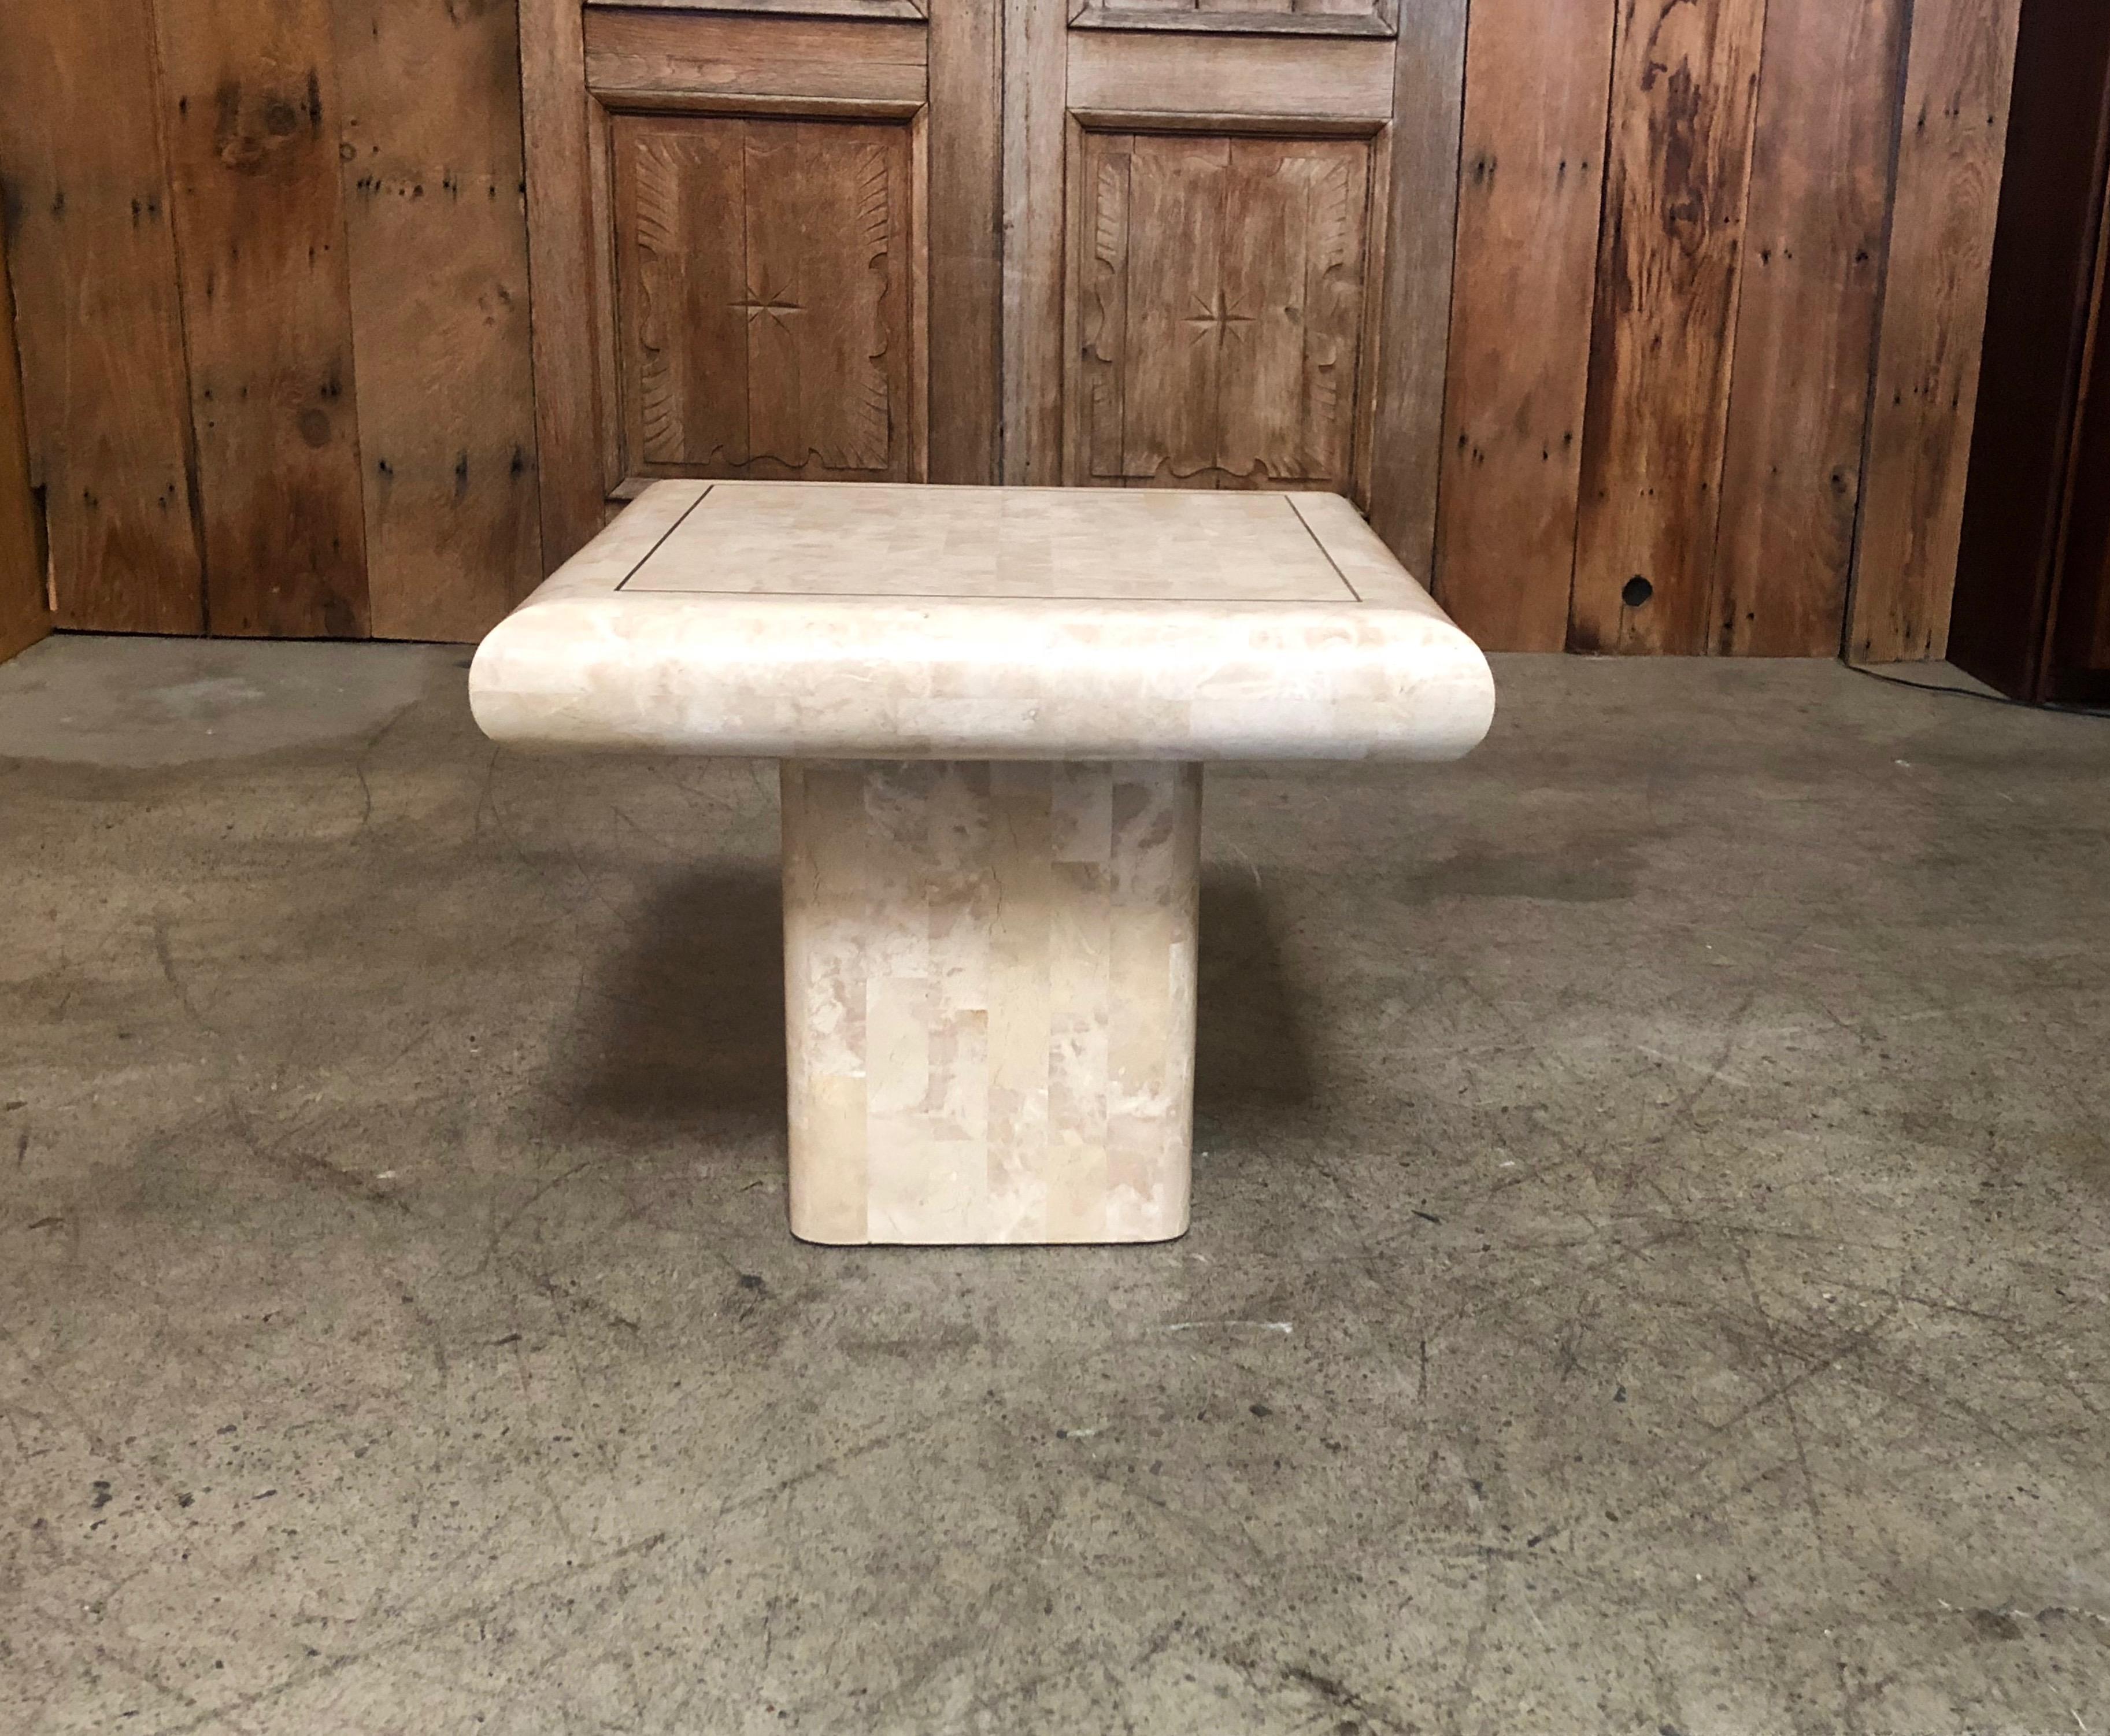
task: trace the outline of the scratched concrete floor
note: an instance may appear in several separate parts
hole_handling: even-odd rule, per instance
[[[491,750],[468,719],[459,650],[63,640],[1,671],[0,984],[0,1731],[1315,1733],[2103,1731],[2110,1716],[2110,726],[1892,690],[1827,665],[1505,660],[1496,737],[1461,768],[1212,773],[1195,1227],[1182,1244],[1129,1251],[824,1251],[785,1230],[772,780],[740,764],[537,761]]]

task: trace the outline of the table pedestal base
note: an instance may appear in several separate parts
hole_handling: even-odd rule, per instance
[[[791,1228],[802,1239],[823,1243],[1027,1244],[1152,1241],[1178,1237],[1187,1228],[1193,1098],[1201,768],[1193,764],[804,761],[782,766]]]

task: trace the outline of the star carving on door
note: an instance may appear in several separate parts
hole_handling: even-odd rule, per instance
[[[745,311],[750,327],[758,316],[767,315],[785,329],[790,328],[787,315],[804,311],[803,306],[791,299],[791,290],[788,288],[767,294],[750,289],[744,298],[728,305],[733,309]]]
[[[1238,315],[1231,309],[1220,287],[1217,288],[1211,301],[1195,298],[1201,312],[1185,320],[1196,338],[1213,337],[1219,345],[1238,328],[1254,323],[1252,316]]]

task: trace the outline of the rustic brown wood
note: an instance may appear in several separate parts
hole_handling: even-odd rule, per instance
[[[623,116],[614,127],[619,311],[629,474],[902,480],[922,473],[911,403],[918,344],[910,129],[903,125]]]
[[[1392,114],[1395,51],[1388,40],[1306,37],[1302,39],[1134,34],[1078,30],[1069,36],[1066,105],[1081,113],[1194,113],[1336,117],[1383,120]]]
[[[509,7],[441,9],[414,0],[333,0],[342,102],[342,179],[355,354],[372,631],[380,637],[473,640],[487,632],[541,578],[515,13]]]
[[[1438,596],[1460,625],[1490,650],[1560,650],[1567,633],[1603,179],[1603,160],[1613,31],[1610,8],[1546,8],[1539,0],[1476,0],[1471,18],[1436,575]]]
[[[532,305],[531,315],[542,564],[552,569],[582,546],[601,528],[607,485],[602,448],[604,430],[615,419],[602,400],[602,382],[611,376],[601,352],[613,330],[613,301],[596,291],[595,234],[606,216],[591,171],[590,129],[601,123],[585,88],[583,34],[578,0],[518,0]]]
[[[872,20],[914,20],[924,18],[929,10],[922,0],[583,0],[588,10],[604,8],[699,12],[718,11],[763,15],[774,14],[807,16],[838,16]]]
[[[0,192],[12,255],[33,486],[41,490],[48,526],[49,569],[59,625],[89,630],[195,634],[204,628],[204,591],[191,466],[190,411],[166,171],[159,131],[152,25],[147,0],[102,0],[102,3],[11,7],[0,54]]]
[[[509,8],[380,0],[166,0],[167,75],[156,67],[150,0],[20,9],[0,57],[0,156],[22,330],[33,484],[48,515],[61,624],[194,630],[203,623],[200,519],[212,518],[215,578],[285,560],[288,527],[343,523],[355,485],[376,631],[461,633],[591,533],[632,477],[617,273],[611,125],[713,114],[728,125],[885,124],[908,160],[904,303],[931,309],[943,341],[910,360],[881,474],[896,474],[895,426],[933,475],[1047,482],[1127,468],[1131,428],[1163,450],[1158,485],[1326,471],[1489,645],[1554,643],[1569,604],[1585,323],[1599,322],[1592,453],[1627,492],[1593,505],[1589,540],[1614,596],[1647,560],[1664,618],[1703,579],[1696,633],[1614,629],[1628,646],[1818,651],[1836,612],[1841,528],[1852,503],[1857,342],[1866,345],[1870,125],[1881,165],[1880,34],[1904,0],[1855,8],[1769,0],[1755,141],[1741,161],[1724,112],[1724,18],[1757,19],[1758,0],[1635,0],[1546,10],[1476,0],[1469,61],[1460,75],[1461,0],[1416,0],[1398,42],[1366,34],[1370,0],[980,3],[901,0],[522,2],[520,58],[532,200],[536,440],[524,441],[517,259],[509,324],[503,191],[509,89],[496,63]],[[1880,621],[1890,589],[1908,594],[1884,653],[1932,647],[1975,379],[1978,299],[2002,129],[2012,0],[1916,0],[1897,203],[1854,614]],[[1119,282],[1072,283],[1096,238],[1097,183],[1071,171],[1093,140],[1130,134],[1175,156],[1178,134],[1233,184],[1238,152],[1334,145],[1365,163],[1354,416],[1319,461],[1281,354],[1198,389],[1192,353],[1084,351],[1085,325],[1192,271],[1174,236],[1143,235]],[[1616,130],[1634,170],[1608,206],[1601,260],[1632,268],[1623,311],[1596,304],[1592,247],[1613,14],[1628,18]],[[1289,282],[1279,171],[1253,173],[1223,234]],[[215,395],[195,405],[212,474],[195,469],[183,294]],[[314,66],[323,125],[277,140],[262,92],[290,88],[297,124]],[[347,362],[340,397],[312,406],[298,397],[333,331]],[[162,115],[186,186],[179,238],[160,137]],[[1576,644],[1602,643],[1604,590],[1577,609]],[[774,435],[795,437],[809,400],[786,385]],[[504,510],[538,483],[546,539]],[[326,450],[300,438],[301,410],[330,411]],[[1433,497],[1440,513],[1441,558],[1416,552]],[[242,630],[325,631],[302,610]],[[1206,175],[1164,208],[1211,210]],[[827,406],[842,452],[849,393]],[[588,27],[605,98],[588,88]],[[309,193],[336,181],[338,219]]]
[[[1622,0],[1614,53],[1606,191],[1584,437],[1577,564],[1570,608],[1570,643],[1581,650],[1700,652],[1705,646],[1736,309],[1764,0]]]
[[[836,98],[920,102],[926,99],[929,31],[921,23],[592,10],[585,14],[586,84],[597,95],[635,106],[662,93],[724,93],[798,98]]]
[[[998,9],[980,0],[933,0],[929,42],[929,143],[927,264],[931,329],[944,336],[929,351],[929,396],[942,411],[930,424],[929,474],[943,483],[994,483],[1000,479],[1002,237],[1002,23]]]
[[[1771,0],[1766,20],[1764,71],[1757,118],[1714,575],[1713,648],[1726,653],[1783,656],[1834,656],[1841,645],[1878,300],[1904,22],[1904,0],[1871,0],[1846,7],[1831,0]]]
[[[1184,0],[1073,0],[1069,19],[1074,28],[1129,31],[1157,30],[1215,34],[1329,34],[1390,37],[1398,34],[1398,0],[1234,0],[1234,3],[1211,5]]]
[[[0,236],[0,661],[4,661],[48,634],[51,626],[37,509],[29,480],[29,454],[16,341],[13,304],[5,252],[4,236]]]
[[[161,0],[157,11],[166,120],[204,526],[209,618],[215,634],[360,637],[369,625],[351,332],[340,185],[337,89],[325,0]]]
[[[1441,467],[1445,375],[1455,271],[1456,215],[1468,13],[1465,0],[1415,0],[1397,46],[1385,170],[1389,207],[1383,220],[1384,270],[1374,376],[1368,503],[1374,527],[1405,565],[1427,582],[1432,577]]]
[[[1368,143],[1085,133],[1079,157],[1080,215],[1072,247],[1072,296],[1082,329],[1073,351],[1069,480],[1075,483],[1352,488],[1353,431],[1361,363],[1370,155]]]
[[[1003,268],[1003,479],[1011,484],[1052,485],[1062,478],[1063,455],[1066,300],[1062,266],[1066,211],[1077,189],[1065,181],[1069,143],[1068,28],[1062,0],[1013,0],[1006,6],[1002,162],[1005,243]]]
[[[1890,232],[1847,639],[1850,658],[1859,663],[1940,658],[1945,651],[1986,310],[1986,292],[2007,129],[2019,0],[1914,0],[1893,198]]]

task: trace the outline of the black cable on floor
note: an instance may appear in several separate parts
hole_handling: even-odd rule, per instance
[[[1887,684],[1926,692],[1978,700],[2011,708],[2087,718],[2110,719],[2110,709],[2052,701],[2035,702],[1972,688],[1913,681],[1848,664],[1846,667],[1855,673]]]

